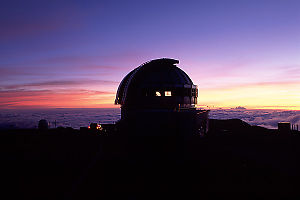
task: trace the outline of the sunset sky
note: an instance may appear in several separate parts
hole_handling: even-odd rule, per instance
[[[279,108],[300,110],[300,0],[245,0],[165,1],[161,0],[141,1],[112,1],[76,1],[48,0],[25,1],[3,0],[0,5],[0,108],[69,108],[117,107],[113,104],[118,84],[128,72],[148,60],[165,57],[177,59],[181,62],[178,66],[188,74],[199,89],[198,103],[200,107],[229,107],[243,106],[249,108]]]

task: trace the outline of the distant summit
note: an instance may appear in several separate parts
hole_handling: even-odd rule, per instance
[[[231,109],[245,110],[247,108],[239,106],[237,107]]]

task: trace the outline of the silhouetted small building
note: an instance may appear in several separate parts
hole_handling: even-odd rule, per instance
[[[197,104],[198,91],[197,87],[192,81],[187,74],[176,66],[179,62],[178,60],[164,58],[147,62],[131,71],[122,81],[119,86],[115,100],[115,104],[121,105],[121,119],[118,123],[119,129],[126,130],[133,134],[159,135],[182,134],[189,135],[196,134],[206,134],[208,127],[208,115],[209,111],[205,110],[197,110],[194,105]]]
[[[102,130],[102,128],[100,124],[96,123],[91,123],[89,127],[89,129],[94,130]]]
[[[48,128],[48,124],[47,120],[43,119],[41,119],[38,124],[38,129],[41,130],[47,130]]]
[[[278,125],[278,132],[281,133],[290,133],[291,131],[291,126],[290,122],[279,122]]]

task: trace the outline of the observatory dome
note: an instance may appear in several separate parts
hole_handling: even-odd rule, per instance
[[[176,66],[179,62],[178,60],[163,58],[161,59],[151,60],[141,65],[133,70],[128,74],[124,78],[121,82],[118,89],[115,101],[115,104],[120,104],[122,108],[165,108],[172,109],[182,107],[193,107],[197,102],[198,91],[196,86],[185,72]]]

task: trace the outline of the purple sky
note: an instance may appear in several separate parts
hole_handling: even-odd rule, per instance
[[[229,107],[242,106],[253,108],[270,107],[300,109],[300,0],[222,0],[190,1],[54,1],[23,1],[3,0],[0,6],[0,108],[55,107],[113,107],[113,99],[119,83],[128,72],[146,61],[157,58],[168,57],[180,60],[179,67],[188,73],[192,79],[199,87],[199,106]]]

